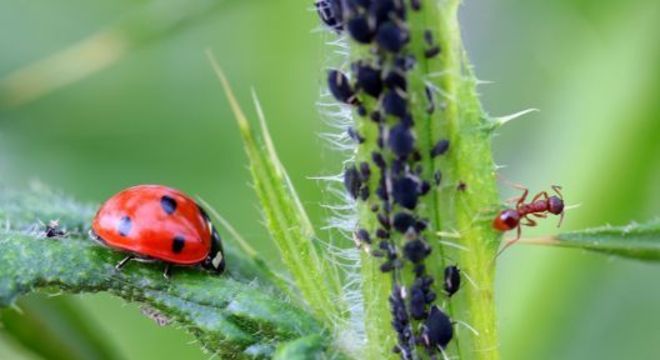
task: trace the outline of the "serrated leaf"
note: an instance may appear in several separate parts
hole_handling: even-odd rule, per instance
[[[270,235],[278,248],[284,264],[291,274],[294,281],[303,298],[315,314],[329,325],[334,325],[336,321],[345,317],[346,309],[342,301],[340,281],[336,269],[320,254],[315,243],[314,229],[284,168],[278,158],[268,132],[260,106],[255,100],[261,128],[261,138],[255,135],[247,118],[237,101],[229,83],[210,50],[207,55],[227,97],[230,106],[235,116],[249,161],[254,187],[262,209]]]
[[[106,291],[130,301],[148,304],[197,337],[206,349],[227,358],[248,358],[272,356],[279,343],[291,341],[312,334],[325,333],[318,322],[303,310],[283,299],[270,288],[257,287],[258,283],[239,280],[228,275],[217,276],[197,269],[176,268],[170,281],[163,279],[161,265],[132,263],[120,272],[113,267],[124,255],[96,244],[87,237],[88,226],[94,207],[81,204],[43,188],[33,188],[29,193],[13,192],[4,188],[0,193],[0,222],[3,226],[0,231],[0,306],[5,307],[13,304],[17,297],[44,288],[73,293]],[[51,238],[43,235],[44,226],[42,222],[58,219],[60,228],[66,231],[66,236]],[[234,267],[240,268],[238,259],[228,258],[229,273],[234,273]]]
[[[660,261],[660,221],[656,220],[646,224],[640,224],[634,223],[624,226],[617,227],[613,226],[606,226],[578,231],[564,233],[552,238],[547,238],[523,240],[523,243],[528,243],[566,247],[578,248],[624,257],[647,261]]]

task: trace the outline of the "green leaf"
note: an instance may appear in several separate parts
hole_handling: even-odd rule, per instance
[[[522,239],[521,243],[532,244],[551,245],[574,248],[579,248],[624,257],[647,261],[660,261],[660,220],[656,220],[646,224],[640,224],[634,223],[624,226],[617,227],[611,226],[606,226],[579,231],[563,233],[555,237],[532,239]]]
[[[76,202],[38,186],[28,193],[15,192],[5,189],[0,192],[0,222],[3,226],[0,234],[0,306],[11,306],[18,296],[40,289],[52,289],[72,293],[107,291],[127,300],[147,304],[197,337],[205,348],[224,357],[237,358],[249,358],[272,355],[280,342],[287,342],[312,334],[324,334],[324,329],[306,312],[283,299],[270,288],[259,288],[253,283],[240,280],[241,276],[248,277],[245,273],[236,273],[234,269],[249,270],[228,254],[228,266],[236,277],[227,275],[215,276],[197,269],[176,268],[170,281],[163,279],[161,265],[132,263],[120,272],[113,267],[124,255],[100,246],[87,238],[88,225],[94,208]],[[66,233],[65,237],[49,238],[43,235],[44,225],[37,220],[46,221],[59,219],[59,225]]]
[[[255,96],[255,101],[262,131],[260,138],[255,136],[246,116],[238,103],[224,74],[210,51],[207,54],[236,118],[247,155],[249,159],[254,187],[262,208],[268,230],[278,248],[284,264],[289,271],[300,293],[313,312],[329,326],[335,325],[337,321],[347,316],[346,308],[342,301],[342,289],[337,271],[319,251],[315,243],[316,236],[313,227],[291,182],[275,151],[274,146],[267,129],[263,114]]]

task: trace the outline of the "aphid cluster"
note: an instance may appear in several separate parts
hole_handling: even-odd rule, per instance
[[[327,82],[330,93],[340,102],[352,106],[360,117],[363,126],[375,127],[377,135],[372,139],[352,127],[347,130],[348,136],[358,144],[373,149],[367,158],[345,167],[344,185],[351,198],[363,202],[371,209],[378,224],[376,229],[368,229],[359,226],[354,234],[355,243],[374,256],[382,258],[381,271],[392,276],[395,284],[390,297],[392,324],[398,336],[398,344],[395,350],[405,359],[412,358],[416,347],[420,347],[432,354],[446,346],[453,336],[453,326],[447,315],[434,303],[438,295],[432,290],[434,279],[426,272],[425,261],[433,251],[425,235],[430,222],[418,214],[422,199],[441,183],[442,175],[438,169],[429,177],[424,171],[429,159],[445,154],[451,148],[448,139],[438,139],[430,149],[422,151],[418,143],[412,109],[408,77],[419,61],[407,48],[413,34],[407,22],[409,12],[421,10],[421,1],[397,0],[317,0],[315,4],[322,21],[336,33],[344,33],[354,42],[368,47],[365,57],[352,61],[348,73],[334,68],[327,72]],[[443,286],[445,295],[450,298],[460,287],[460,274],[456,266],[446,268]],[[426,47],[421,59],[428,59],[440,55],[441,49],[434,41],[432,31],[425,31],[422,35]],[[421,96],[427,100],[426,113],[431,115],[435,110],[433,90],[427,86]],[[405,284],[401,275],[404,270],[411,271],[414,276],[412,282]]]

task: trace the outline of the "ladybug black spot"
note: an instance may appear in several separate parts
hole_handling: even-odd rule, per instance
[[[122,237],[128,236],[131,230],[132,226],[132,222],[130,217],[126,216],[125,216],[121,218],[120,219],[117,225],[117,230],[120,236],[124,236]]]
[[[172,245],[172,251],[175,253],[180,253],[183,249],[185,244],[185,240],[184,237],[180,236],[176,236],[173,238]]]
[[[177,207],[177,202],[172,197],[165,195],[161,197],[160,203],[162,208],[164,212],[170,215],[174,213]]]

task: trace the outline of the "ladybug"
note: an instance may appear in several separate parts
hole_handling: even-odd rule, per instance
[[[160,261],[165,263],[164,277],[169,278],[171,265],[188,266],[199,266],[220,273],[224,272],[225,262],[221,239],[205,210],[187,195],[177,190],[162,185],[138,185],[121,191],[110,198],[102,205],[94,217],[90,234],[93,239],[105,246],[129,253],[115,267],[119,270],[131,260],[143,262],[153,262]]]

